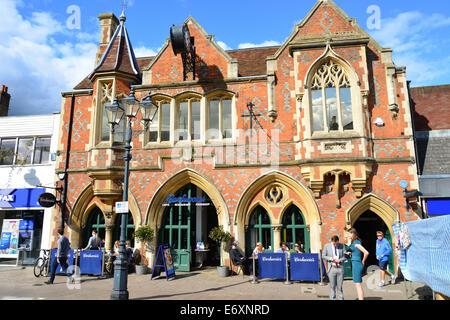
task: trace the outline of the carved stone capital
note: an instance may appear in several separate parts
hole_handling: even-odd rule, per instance
[[[271,226],[273,231],[280,232],[281,232],[281,231],[283,227],[283,225],[281,224],[276,224],[278,225],[273,225]]]

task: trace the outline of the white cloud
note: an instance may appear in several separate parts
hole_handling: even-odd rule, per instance
[[[158,54],[152,49],[148,48],[144,46],[142,46],[133,49],[137,58],[144,57],[156,56]]]
[[[225,42],[221,41],[217,41],[217,43],[222,49],[227,50],[232,50],[232,48],[228,46]]]
[[[0,60],[2,64],[0,71],[0,83],[8,86],[11,94],[10,115],[45,114],[60,111],[61,99],[61,92],[70,90],[88,74],[93,69],[98,40],[94,42],[94,36],[82,33],[76,35],[65,29],[65,22],[60,22],[53,18],[51,14],[46,12],[33,12],[30,19],[25,19],[17,9],[18,1],[8,0],[2,0],[2,9],[0,13],[0,40]],[[66,40],[62,42],[54,39],[63,34]],[[71,37],[67,35],[73,35],[74,41],[70,42]],[[98,33],[95,37],[99,39]]]
[[[447,35],[450,24],[450,18],[440,14],[433,14],[427,15],[418,11],[410,11],[398,14],[395,18],[381,19],[381,30],[371,30],[370,33],[382,46],[392,48],[393,52],[394,62],[398,65],[407,66],[407,76],[412,82],[412,86],[423,85],[432,85],[441,78],[450,72],[450,60],[449,56],[441,53],[450,50],[450,43],[447,39]]]
[[[264,41],[264,42],[260,44],[246,43],[239,44],[238,48],[241,49],[251,48],[260,47],[276,46],[280,45],[280,43],[276,41],[270,40],[266,41]]]

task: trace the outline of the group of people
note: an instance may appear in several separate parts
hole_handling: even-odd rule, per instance
[[[338,294],[338,299],[344,300],[343,288],[344,272],[344,263],[350,259],[352,266],[352,277],[356,287],[357,295],[359,300],[364,300],[364,292],[362,286],[362,275],[365,263],[370,253],[363,247],[356,228],[349,229],[346,237],[350,245],[347,250],[344,244],[339,242],[339,238],[336,234],[331,238],[331,242],[325,245],[322,257],[327,263],[327,274],[330,284],[330,299],[336,300],[336,289]],[[396,279],[396,275],[390,273],[387,269],[389,262],[389,258],[392,253],[392,248],[382,231],[377,231],[376,250],[376,257],[379,262],[379,267],[381,271],[381,280],[379,284],[380,287],[385,286],[385,278],[386,274],[391,277],[391,283],[394,284]],[[232,242],[230,253],[230,258],[236,266],[240,266],[249,271],[250,275],[253,276],[253,261],[244,256],[238,248],[237,242]],[[261,242],[258,242],[252,254],[257,264],[258,253],[264,253],[265,251]],[[290,250],[285,242],[282,242],[279,249],[275,252],[289,254]],[[306,253],[301,243],[296,242],[294,253]]]
[[[258,268],[257,266],[258,262],[258,253],[264,253],[265,249],[261,242],[257,242],[256,246],[252,253],[252,258],[249,259],[243,255],[241,251],[238,248],[238,244],[234,241],[231,246],[230,254],[230,258],[236,266],[241,266],[245,270],[249,271],[250,276],[253,276],[253,272],[257,272]],[[290,253],[290,250],[285,242],[281,242],[280,247],[275,253]],[[295,246],[293,253],[305,253],[304,247],[300,242],[296,242],[294,248]],[[255,259],[255,269],[257,270],[253,270],[253,259]]]
[[[336,288],[339,300],[344,300],[343,288],[344,272],[344,263],[351,258],[352,268],[352,277],[356,287],[357,295],[359,300],[364,300],[364,292],[362,286],[362,275],[365,263],[369,253],[362,245],[361,240],[356,229],[352,228],[348,231],[348,240],[351,243],[347,251],[344,244],[339,243],[339,238],[336,234],[331,238],[331,242],[325,245],[322,258],[327,261],[328,266],[327,271],[328,278],[330,282],[330,299],[336,300]],[[376,250],[376,257],[379,262],[379,267],[381,271],[381,281],[378,286],[384,286],[386,273],[391,277],[391,283],[394,284],[396,279],[395,274],[391,274],[387,269],[392,249],[388,240],[384,238],[384,233],[381,231],[377,231]]]
[[[68,239],[64,235],[64,230],[60,229],[58,231],[58,237],[56,259],[51,259],[50,274],[50,279],[44,283],[47,284],[53,284],[55,278],[56,272],[58,265],[60,265],[62,270],[67,276],[71,282],[74,282],[73,273],[68,272],[67,270],[69,267],[68,260],[70,248],[70,243]],[[81,250],[101,250],[102,247],[104,247],[104,242],[98,235],[96,230],[93,230],[90,238],[86,247]],[[130,241],[126,241],[126,254],[127,260],[129,264],[129,271],[131,271],[134,264],[138,259],[137,255],[133,253]],[[114,255],[117,256],[119,255],[119,241],[116,241],[114,247]]]

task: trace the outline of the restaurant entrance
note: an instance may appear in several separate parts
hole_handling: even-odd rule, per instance
[[[210,199],[203,190],[192,184],[188,184],[180,189],[173,195],[168,195],[163,218],[163,223],[159,236],[159,244],[169,244],[171,247],[175,269],[179,271],[190,271],[192,267],[201,264],[218,265],[218,246],[208,238],[209,231],[218,225],[217,213],[215,208]],[[196,243],[203,242],[209,251],[199,252],[196,253]]]
[[[358,231],[359,235],[362,240],[362,244],[370,253],[365,264],[365,270],[369,266],[373,265],[378,267],[378,261],[376,258],[376,231],[382,231],[392,247],[392,241],[389,229],[380,217],[375,213],[369,210],[361,215],[353,226]],[[393,256],[391,253],[388,267],[388,271],[392,273],[394,271]]]

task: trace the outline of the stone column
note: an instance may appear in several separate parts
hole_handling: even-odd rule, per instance
[[[273,251],[275,252],[280,248],[281,236],[281,231],[283,226],[282,224],[278,224],[276,225],[272,225],[273,235],[273,242],[274,246],[273,247]]]

